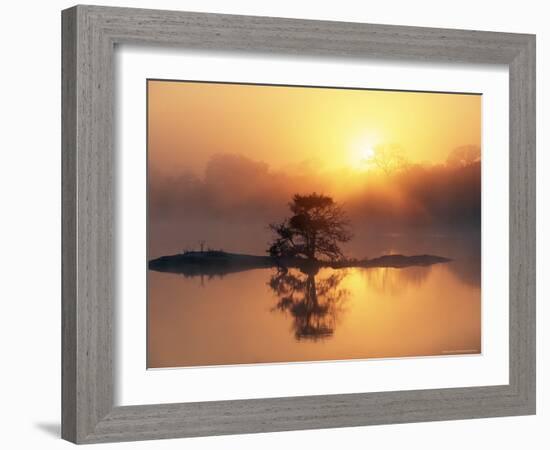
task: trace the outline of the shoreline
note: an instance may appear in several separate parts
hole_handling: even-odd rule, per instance
[[[148,269],[161,272],[178,273],[191,276],[196,275],[220,275],[260,268],[274,268],[288,269],[295,268],[307,273],[313,273],[322,268],[342,269],[347,268],[403,268],[415,266],[429,266],[434,264],[450,262],[449,258],[428,254],[407,256],[399,254],[384,255],[371,259],[347,259],[338,261],[312,260],[297,257],[287,258],[276,258],[269,256],[251,255],[209,250],[207,251],[192,251],[179,254],[163,256],[148,261]]]

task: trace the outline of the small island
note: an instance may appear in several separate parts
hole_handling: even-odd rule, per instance
[[[371,259],[345,259],[336,261],[314,260],[309,260],[305,258],[295,257],[278,258],[270,256],[247,255],[214,250],[205,251],[191,251],[180,254],[165,256],[149,261],[149,269],[161,272],[177,273],[189,276],[198,276],[202,275],[221,276],[253,269],[266,268],[296,268],[305,273],[315,272],[324,267],[337,269],[354,267],[363,268],[374,268],[379,267],[402,268],[414,266],[427,266],[450,261],[450,259],[432,255],[420,255],[408,256],[397,254],[386,255]]]

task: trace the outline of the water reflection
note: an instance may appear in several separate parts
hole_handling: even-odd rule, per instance
[[[481,301],[479,280],[466,274],[473,273],[480,265],[476,261],[457,260],[426,267],[322,269],[312,272],[289,269],[262,268],[221,274],[179,274],[148,270],[148,311],[147,315],[148,367],[180,367],[191,366],[418,356],[445,355],[449,352],[478,353],[481,347]]]
[[[422,284],[426,282],[432,270],[432,266],[417,266],[398,271],[390,268],[380,268],[373,270],[364,270],[359,272],[365,283],[369,285],[373,291],[380,294],[382,293],[393,296],[397,296],[407,289],[412,288],[420,288]]]
[[[271,276],[268,285],[279,298],[272,311],[278,311],[290,314],[293,319],[292,329],[297,340],[306,339],[316,341],[333,335],[338,316],[342,312],[344,304],[349,296],[349,290],[339,287],[346,275],[347,271],[343,270],[331,274],[325,277],[317,277],[317,270],[312,270],[307,273],[280,267],[275,274]]]

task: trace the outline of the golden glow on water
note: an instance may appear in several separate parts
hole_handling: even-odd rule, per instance
[[[316,307],[304,300],[303,292],[294,291],[293,301],[288,301],[288,289],[280,296],[269,284],[276,274],[274,270],[258,269],[213,279],[187,278],[172,274],[149,272],[148,336],[148,367],[163,367],[351,359],[440,355],[460,353],[479,353],[481,349],[481,311],[479,286],[457,277],[452,264],[427,267],[358,269],[339,271],[323,269],[309,280],[316,288]],[[308,285],[308,276],[291,270],[289,276]]]

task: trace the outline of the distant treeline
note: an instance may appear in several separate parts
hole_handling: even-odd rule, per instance
[[[353,224],[357,223],[430,226],[479,226],[481,211],[481,163],[479,157],[451,158],[445,163],[436,165],[404,164],[389,173],[375,170],[361,171],[349,169],[334,170],[317,166],[313,163],[289,167],[284,170],[272,170],[267,164],[234,154],[220,154],[210,160],[202,177],[189,172],[176,177],[168,177],[151,168],[149,178],[149,211],[153,219],[179,220],[188,217],[221,220],[270,222],[286,213],[289,198],[296,192],[318,192],[330,194],[344,207]]]
[[[476,161],[463,166],[436,165],[432,166],[413,165],[382,180],[378,177],[366,181],[362,188],[348,199],[348,207],[353,217],[376,222],[397,222],[404,225],[454,226],[479,226],[481,218],[481,163]]]

